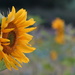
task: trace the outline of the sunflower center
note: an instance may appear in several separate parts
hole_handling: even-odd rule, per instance
[[[16,39],[16,35],[14,31],[13,31],[9,32],[7,39],[8,38],[10,41],[10,45],[8,46],[13,47],[14,45],[16,40],[14,39]]]
[[[4,47],[3,51],[7,54],[11,54],[13,52],[16,45],[16,41],[17,35],[16,36],[17,29],[13,23],[9,23],[8,27],[5,29],[16,28],[10,32],[6,33],[2,33],[4,34],[2,35],[4,39],[5,38],[10,40],[10,44],[8,45],[3,45],[3,49]]]

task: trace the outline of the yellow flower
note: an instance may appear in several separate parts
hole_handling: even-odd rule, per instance
[[[56,35],[55,39],[57,43],[63,44],[64,42],[64,25],[65,25],[64,21],[59,18],[56,18],[52,23],[52,28],[56,30]]]
[[[57,35],[55,38],[56,42],[60,44],[64,44],[65,42],[64,38],[64,34],[60,34],[62,35]]]
[[[64,21],[59,18],[56,18],[52,23],[52,27],[55,29],[63,29],[64,27]]]
[[[50,53],[50,55],[52,60],[56,60],[58,56],[56,51],[52,50]]]
[[[34,19],[26,20],[27,18],[27,13],[25,9],[20,9],[17,13],[14,7],[12,7],[12,11],[9,13],[7,17],[3,17],[2,20],[1,28],[0,32],[1,30],[0,37],[0,60],[4,60],[6,66],[10,71],[12,67],[13,68],[17,70],[18,70],[17,66],[21,67],[21,63],[28,63],[29,61],[29,59],[23,54],[25,53],[29,53],[34,51],[35,49],[36,48],[32,47],[31,46],[29,43],[33,36],[29,34],[26,34],[29,32],[34,30],[35,29],[37,28],[35,27],[28,28],[28,26],[30,26],[34,24],[35,23]]]

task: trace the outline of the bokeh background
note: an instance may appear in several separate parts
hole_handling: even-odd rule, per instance
[[[25,64],[23,64],[23,67],[18,69],[17,71],[12,69],[12,71],[7,70],[7,69],[1,72],[0,71],[0,75],[75,75],[75,28],[74,30],[75,24],[75,0],[0,0],[0,13],[1,13],[6,16],[7,16],[8,13],[12,6],[15,6],[16,10],[18,10],[22,8],[26,9],[28,13],[28,19],[30,18],[34,18],[36,22],[34,26],[37,26],[37,30],[34,31],[28,34],[32,34],[34,37],[32,41],[30,42],[35,48],[36,46],[36,50],[33,53],[25,54],[29,57],[30,61],[29,63]],[[51,28],[52,24],[52,21],[56,18],[58,17],[64,20],[65,22],[65,32],[66,30],[65,35],[67,40],[66,43],[61,45],[61,44],[56,43],[55,39],[54,41],[55,35],[55,30]]]

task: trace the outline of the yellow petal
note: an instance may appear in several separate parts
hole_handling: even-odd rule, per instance
[[[15,14],[16,11],[14,6],[12,6],[12,12]]]
[[[3,52],[1,52],[4,59],[5,64],[8,69],[11,70],[10,60],[9,62],[7,55]]]
[[[4,50],[3,49],[3,46],[0,45],[0,51]]]
[[[11,67],[9,63],[7,63],[9,62],[4,59],[5,64],[8,69],[11,70]]]
[[[25,27],[23,28],[33,25],[36,21],[35,22],[33,18],[32,18],[27,21],[25,21],[25,23],[21,25],[18,26],[20,27]]]
[[[12,7],[12,11],[8,14],[8,18],[7,21],[8,23],[14,20],[15,16],[15,9],[16,8]]]
[[[22,9],[20,9],[16,14],[16,18],[18,18],[21,14],[21,17],[25,16],[26,19],[27,14],[26,10]]]
[[[9,45],[11,43],[2,43],[2,45]]]
[[[18,70],[18,69],[14,63],[13,62],[13,61],[10,63],[13,68],[17,70]]]
[[[6,29],[2,30],[3,33],[7,33],[12,31],[13,30],[15,29],[13,28],[9,28],[11,29]]]
[[[23,20],[26,20],[26,15],[27,13],[24,9],[20,15],[17,14],[19,13],[16,13],[15,21],[19,22]],[[17,15],[18,15],[18,16],[17,17]]]
[[[15,21],[14,24],[16,24],[17,28],[18,27],[25,24],[25,18],[24,20],[17,22],[19,21]]]
[[[0,38],[0,41],[3,42],[10,42],[10,40],[2,38]]]
[[[27,27],[33,25],[36,21],[35,22],[33,18],[32,18],[30,19],[27,21],[26,20],[25,27]]]
[[[20,44],[24,42],[26,44],[28,44],[29,40],[24,40],[26,39],[22,40],[24,39],[20,39],[16,42],[19,43],[20,43]]]
[[[21,51],[17,50],[15,50],[12,54],[13,57],[14,55],[14,58],[18,60],[20,63],[25,62],[23,63],[28,63],[29,61],[29,60]]]
[[[11,62],[12,60],[14,64],[20,67],[22,67],[14,58],[13,59],[11,55],[9,59],[10,59]]]
[[[27,28],[23,30],[27,33],[28,32],[30,32],[36,29],[38,27],[33,27],[31,28]]]
[[[32,41],[33,36],[29,34],[25,34],[27,33],[24,34],[19,36],[18,39],[22,39],[25,40],[25,39],[30,41],[31,39]]]
[[[16,47],[23,52],[25,53],[29,53],[33,52],[36,48],[32,47],[26,45],[24,41],[21,41],[21,44],[20,44]]]
[[[21,34],[25,33],[30,32],[36,29],[37,27],[28,28],[24,29],[24,27],[22,28],[23,27],[19,27],[18,30],[19,30],[19,34]]]

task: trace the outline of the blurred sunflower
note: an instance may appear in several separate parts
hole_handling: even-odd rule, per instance
[[[65,28],[64,24],[65,25],[64,21],[59,18],[56,18],[52,23],[52,28],[56,30],[56,35],[55,39],[57,43],[63,44],[65,42],[64,39],[64,26]]]
[[[17,70],[18,70],[17,66],[21,67],[21,63],[28,63],[29,61],[29,59],[23,54],[25,53],[29,53],[34,51],[35,49],[33,46],[32,48],[30,44],[29,43],[29,42],[32,38],[34,36],[27,34],[27,33],[34,30],[35,29],[37,28],[35,27],[28,28],[28,26],[32,25],[36,22],[32,19],[28,20],[26,20],[27,18],[27,14],[26,10],[22,9],[20,9],[17,13],[14,7],[12,7],[12,11],[9,13],[7,17],[3,17],[2,20],[0,32],[0,60],[4,60],[6,66],[10,71],[12,67],[13,68]]]
[[[52,50],[50,53],[50,56],[52,60],[56,60],[58,57],[58,55],[56,51]]]

